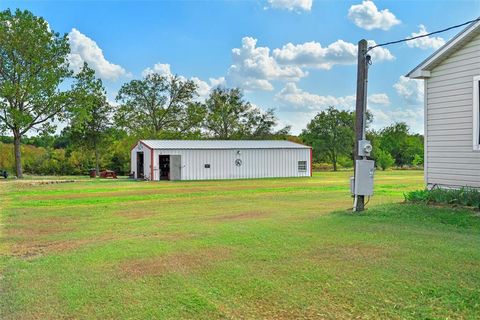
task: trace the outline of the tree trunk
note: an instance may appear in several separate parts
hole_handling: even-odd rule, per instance
[[[99,164],[99,155],[97,143],[94,143],[95,155],[95,160],[96,168],[95,166],[96,171],[96,175],[98,176],[100,175]]]
[[[21,148],[20,150],[21,143],[20,138],[21,138],[20,134],[18,130],[14,130],[14,152],[15,160],[16,176],[19,178],[23,178],[22,164],[21,161]]]
[[[333,152],[332,160],[333,164],[333,169],[336,173],[337,169],[337,159],[336,152]]]

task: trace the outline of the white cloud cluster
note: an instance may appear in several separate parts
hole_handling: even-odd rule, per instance
[[[443,38],[439,37],[433,37],[427,36],[420,38],[416,39],[406,42],[409,47],[415,48],[419,48],[424,50],[429,49],[438,49],[444,45],[445,44],[445,40]],[[415,33],[414,31],[411,35],[411,37],[413,37],[420,36],[428,34],[428,33],[425,26],[420,24],[419,28],[419,32]]]
[[[360,4],[356,5],[352,5],[349,10],[348,15],[349,19],[353,21],[355,25],[361,28],[368,30],[378,29],[387,30],[401,22],[397,17],[387,9],[381,10],[379,11],[377,7],[373,1],[366,0]]]
[[[267,1],[269,9],[270,8],[277,9],[282,9],[292,11],[311,11],[313,0],[269,0]]]
[[[283,106],[289,108],[290,106],[293,110],[312,111],[319,111],[331,106],[342,109],[351,110],[355,108],[356,99],[355,95],[350,95],[339,97],[329,95],[325,96],[314,94],[303,90],[297,87],[296,83],[287,83],[283,89],[276,94],[275,99],[277,101]],[[389,96],[383,93],[373,94],[368,97],[368,101],[369,105],[386,106],[390,104]]]
[[[173,74],[172,75],[170,64],[155,63],[153,67],[148,67],[142,71],[142,76],[145,77],[150,74],[156,73],[157,74],[164,76],[172,76]]]
[[[285,87],[281,91],[276,94],[275,99],[277,101],[282,105],[286,107],[293,107],[293,109],[307,111],[322,110],[330,106],[334,106],[343,109],[352,109],[355,104],[355,96],[353,95],[341,97],[329,96],[331,95],[325,96],[309,93],[297,87],[295,83],[287,83]]]
[[[387,109],[382,109],[374,107],[369,108],[373,115],[373,120],[372,127],[375,129],[380,129],[392,124],[396,122],[403,122],[407,123],[413,132],[424,133],[424,113],[422,109],[416,108],[407,108]]]
[[[410,79],[406,77],[401,76],[398,81],[398,82],[393,85],[398,95],[404,99],[408,105],[412,105],[417,106],[422,105],[424,100],[424,85],[423,80]]]
[[[223,77],[217,78],[210,78],[208,83],[204,81],[197,77],[191,77],[189,80],[193,81],[197,86],[197,92],[199,96],[198,99],[202,100],[208,97],[212,88],[219,86],[225,86],[225,80]],[[164,76],[169,77],[173,76],[170,64],[155,63],[153,67],[148,67],[142,71],[142,76],[145,77],[150,74],[155,73]],[[188,79],[183,76],[178,76],[184,81]]]
[[[291,43],[286,44],[280,49],[273,49],[273,56],[280,64],[287,65],[294,65],[329,70],[335,65],[349,65],[357,63],[357,45],[342,40],[338,40],[324,48],[319,42],[308,42],[295,45]],[[395,58],[388,49],[379,47],[371,51],[372,60],[379,61],[392,60]],[[374,41],[369,41],[370,46],[376,45]]]
[[[337,41],[324,48],[317,42],[308,42],[296,45],[289,43],[272,51],[267,47],[257,47],[257,39],[250,37],[243,37],[241,48],[234,48],[232,51],[232,64],[229,68],[225,81],[230,86],[236,86],[248,90],[257,90],[270,91],[274,89],[272,81],[296,82],[308,75],[307,68],[311,68],[328,70],[337,65],[352,65],[356,64],[357,58],[357,45],[340,40]],[[389,50],[384,48],[377,48],[371,51],[372,59],[377,62],[396,59]],[[369,45],[375,45],[375,41],[369,41]]]
[[[283,118],[283,124],[292,126],[292,132],[299,133],[305,128],[307,123],[319,112],[324,110],[330,106],[345,110],[354,110],[356,100],[355,95],[350,95],[338,97],[329,95],[324,96],[308,92],[301,89],[294,83],[288,83],[281,91],[276,94],[275,99],[281,107],[278,114]],[[397,119],[400,121],[408,120],[407,116],[412,114],[406,112],[402,113],[398,110],[386,110],[385,112],[383,107],[390,105],[390,100],[387,94],[383,93],[377,93],[368,96],[368,109],[372,111],[374,115],[374,127],[377,129],[392,123]]]
[[[127,73],[125,69],[119,65],[111,63],[105,58],[102,50],[95,41],[83,34],[75,28],[73,28],[68,35],[71,52],[69,58],[70,66],[74,72],[79,72],[82,67],[84,62],[87,62],[90,67],[95,70],[98,76],[103,79],[116,81],[119,77],[127,75]]]
[[[390,105],[390,100],[387,94],[383,93],[379,93],[381,94],[373,94],[368,97],[368,104],[386,106]]]
[[[267,47],[256,47],[257,39],[250,37],[244,37],[242,40],[242,47],[232,49],[232,64],[228,70],[226,79],[229,85],[242,87],[247,90],[273,90],[273,85],[269,82],[274,80],[297,81],[308,74],[299,67],[294,65],[281,66],[277,62],[270,54],[270,49]]]

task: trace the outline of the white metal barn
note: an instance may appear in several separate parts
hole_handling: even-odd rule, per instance
[[[274,140],[263,141],[249,140],[140,140],[131,150],[131,171],[136,179],[143,178],[150,180],[197,180],[220,179],[258,178],[273,177],[302,177],[311,176],[312,170],[311,166],[312,160],[311,148],[307,146],[288,141]]]
[[[407,76],[413,79],[424,79],[425,129],[425,179],[428,186],[463,187],[461,186],[480,187],[480,42],[480,21],[475,21],[409,73]]]

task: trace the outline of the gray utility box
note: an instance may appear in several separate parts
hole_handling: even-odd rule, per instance
[[[356,168],[355,166],[356,174],[356,179],[354,179],[354,195],[369,196],[373,195],[374,178],[375,168],[375,162],[372,160],[356,160]]]

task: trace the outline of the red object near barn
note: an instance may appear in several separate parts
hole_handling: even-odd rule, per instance
[[[100,172],[100,178],[108,178],[117,179],[117,176],[115,172],[110,170],[105,170]]]

